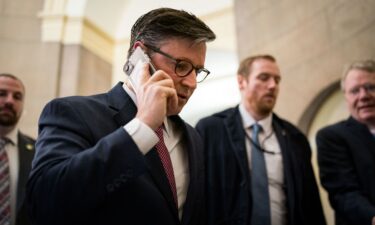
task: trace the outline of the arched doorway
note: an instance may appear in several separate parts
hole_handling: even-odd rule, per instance
[[[340,88],[340,83],[341,82],[337,81],[326,88],[319,94],[305,111],[299,123],[299,125],[306,134],[309,140],[312,150],[312,162],[314,170],[319,186],[320,195],[324,211],[328,225],[334,225],[334,213],[329,203],[328,198],[327,192],[322,188],[320,184],[319,173],[319,169],[317,163],[317,151],[315,139],[317,131],[323,127],[328,125],[345,119],[349,116],[343,94]]]

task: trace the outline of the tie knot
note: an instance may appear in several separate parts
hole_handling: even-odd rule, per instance
[[[252,137],[253,141],[257,144],[259,144],[259,133],[260,133],[262,129],[261,125],[257,124],[259,123],[254,123],[252,126]]]
[[[0,138],[0,149],[2,149],[6,146],[5,145],[9,143],[11,141],[7,138],[5,137],[1,137],[3,138]]]
[[[258,123],[254,123],[251,127],[252,127],[254,133],[258,133],[257,134],[262,131],[262,126],[259,124]]]

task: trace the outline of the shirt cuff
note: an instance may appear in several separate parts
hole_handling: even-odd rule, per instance
[[[154,131],[148,126],[137,118],[135,118],[132,120],[124,126],[125,131],[127,131],[132,138],[141,152],[145,155],[146,154],[158,143],[159,139]]]

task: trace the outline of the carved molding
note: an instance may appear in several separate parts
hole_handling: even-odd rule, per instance
[[[115,42],[113,38],[93,24],[77,12],[68,12],[68,1],[64,0],[46,0],[43,11],[38,14],[42,21],[41,25],[42,39],[43,42],[59,42],[67,45],[76,44],[81,45],[96,54],[103,59],[112,64],[114,55]]]

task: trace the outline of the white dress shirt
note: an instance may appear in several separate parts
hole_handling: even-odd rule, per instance
[[[256,122],[262,126],[262,130],[259,135],[260,146],[270,153],[264,153],[266,165],[268,180],[270,201],[271,215],[271,225],[286,225],[286,196],[283,188],[284,184],[283,160],[280,147],[276,136],[273,130],[272,125],[272,113],[264,119],[259,121],[255,121],[252,117],[246,110],[243,104],[239,104],[239,110],[242,118],[243,126],[248,136],[251,137],[251,126]],[[246,137],[246,145],[248,161],[250,169],[251,171],[251,146],[250,141]]]
[[[186,198],[189,181],[190,180],[189,173],[188,156],[185,150],[181,140],[182,134],[181,130],[176,128],[175,124],[169,119],[165,118],[164,121],[163,131],[164,141],[167,148],[169,152],[173,168],[176,184],[178,204],[179,217],[181,221],[182,216],[183,208]],[[131,136],[141,152],[145,155],[158,143],[159,139],[154,131],[149,127],[138,119],[135,118],[125,125],[124,128],[129,134]],[[134,93],[129,89],[124,82],[123,88],[132,99],[136,105],[136,97]]]

